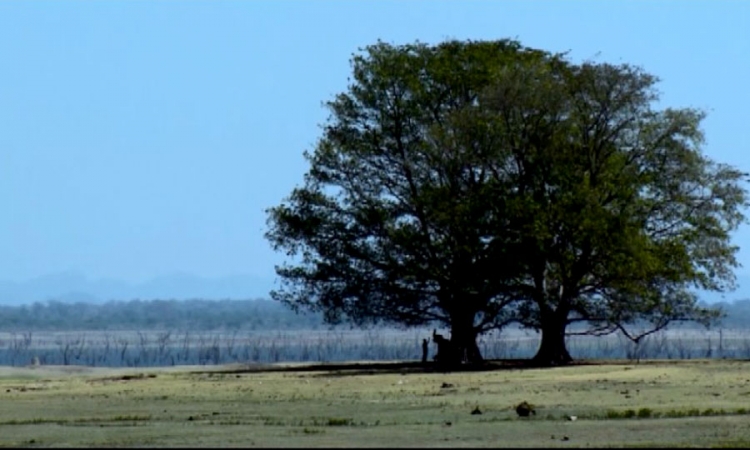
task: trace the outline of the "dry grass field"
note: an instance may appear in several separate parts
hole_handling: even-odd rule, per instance
[[[116,369],[52,366],[0,369],[0,447],[92,446],[331,447],[653,447],[750,447],[750,361],[694,360],[595,364],[547,369],[499,368],[495,370],[444,374],[425,371],[408,365],[390,364],[354,365],[312,369],[304,365],[189,367],[146,369]],[[518,418],[513,407],[524,400],[536,406],[536,416]],[[477,406],[483,414],[470,414]]]

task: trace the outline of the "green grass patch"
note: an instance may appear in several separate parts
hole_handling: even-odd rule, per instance
[[[636,416],[639,418],[643,419],[644,418],[648,418],[652,417],[653,413],[653,410],[649,408],[640,408],[637,412]]]
[[[352,424],[352,419],[348,418],[329,418],[327,422],[328,427],[329,426],[348,426]]]
[[[65,419],[39,418],[32,418],[30,419],[12,419],[0,422],[0,425],[27,425],[50,424],[64,424],[69,421]]]
[[[636,417],[637,414],[635,410],[632,409],[628,409],[623,411],[611,410],[606,411],[606,419],[628,419]],[[583,418],[596,418],[596,416],[586,416]]]
[[[151,415],[117,415],[112,418],[111,421],[117,422],[118,421],[149,421],[153,418],[152,417]]]
[[[592,415],[582,416],[581,418],[597,420],[601,418],[608,419],[627,419],[636,418],[640,419],[677,418],[721,416],[742,415],[748,415],[750,412],[747,408],[738,408],[733,411],[728,411],[724,409],[718,409],[708,408],[702,411],[696,408],[682,410],[672,409],[664,411],[659,411],[644,407],[636,411],[632,409],[622,410],[608,410],[604,416]]]

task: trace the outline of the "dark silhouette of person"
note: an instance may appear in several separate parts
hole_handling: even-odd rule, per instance
[[[428,359],[428,355],[429,349],[428,345],[429,343],[429,339],[423,339],[422,346],[422,363],[426,363]]]

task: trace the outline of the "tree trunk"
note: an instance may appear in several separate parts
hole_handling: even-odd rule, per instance
[[[458,320],[453,321],[451,329],[451,339],[445,344],[439,359],[439,365],[446,369],[455,368],[460,366],[466,362],[473,364],[479,364],[483,362],[482,356],[476,341],[477,337],[477,332],[473,325],[473,316]]]
[[[451,339],[451,344],[454,350],[455,363],[460,364],[465,362],[473,364],[484,362],[476,341],[476,332],[472,335],[466,335],[462,337],[458,336]]]
[[[538,351],[532,360],[536,365],[545,366],[567,365],[573,360],[566,347],[565,336],[565,331],[567,323],[567,314],[563,314],[556,312],[543,317],[541,329],[541,342]]]

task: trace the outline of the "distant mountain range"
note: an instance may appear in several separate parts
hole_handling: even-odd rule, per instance
[[[273,287],[273,279],[247,275],[236,275],[217,278],[207,278],[184,273],[179,273],[154,278],[142,283],[130,283],[119,280],[109,279],[92,280],[77,272],[63,272],[39,277],[24,282],[0,281],[0,305],[16,305],[53,300],[68,302],[101,303],[111,300],[135,300],[172,299],[176,300],[195,299],[217,300],[222,299],[248,299],[269,298],[269,293]],[[738,290],[725,294],[699,292],[699,298],[709,303],[722,302],[732,302],[736,300],[750,299],[750,274],[737,275]]]
[[[63,272],[38,277],[24,282],[0,281],[0,305],[16,305],[53,300],[69,302],[102,303],[110,300],[197,299],[246,299],[269,298],[269,293],[273,286],[273,280],[250,275],[236,275],[217,278],[206,278],[184,273],[180,273],[157,277],[142,283],[129,283],[121,280],[107,279],[92,280],[77,272]]]

